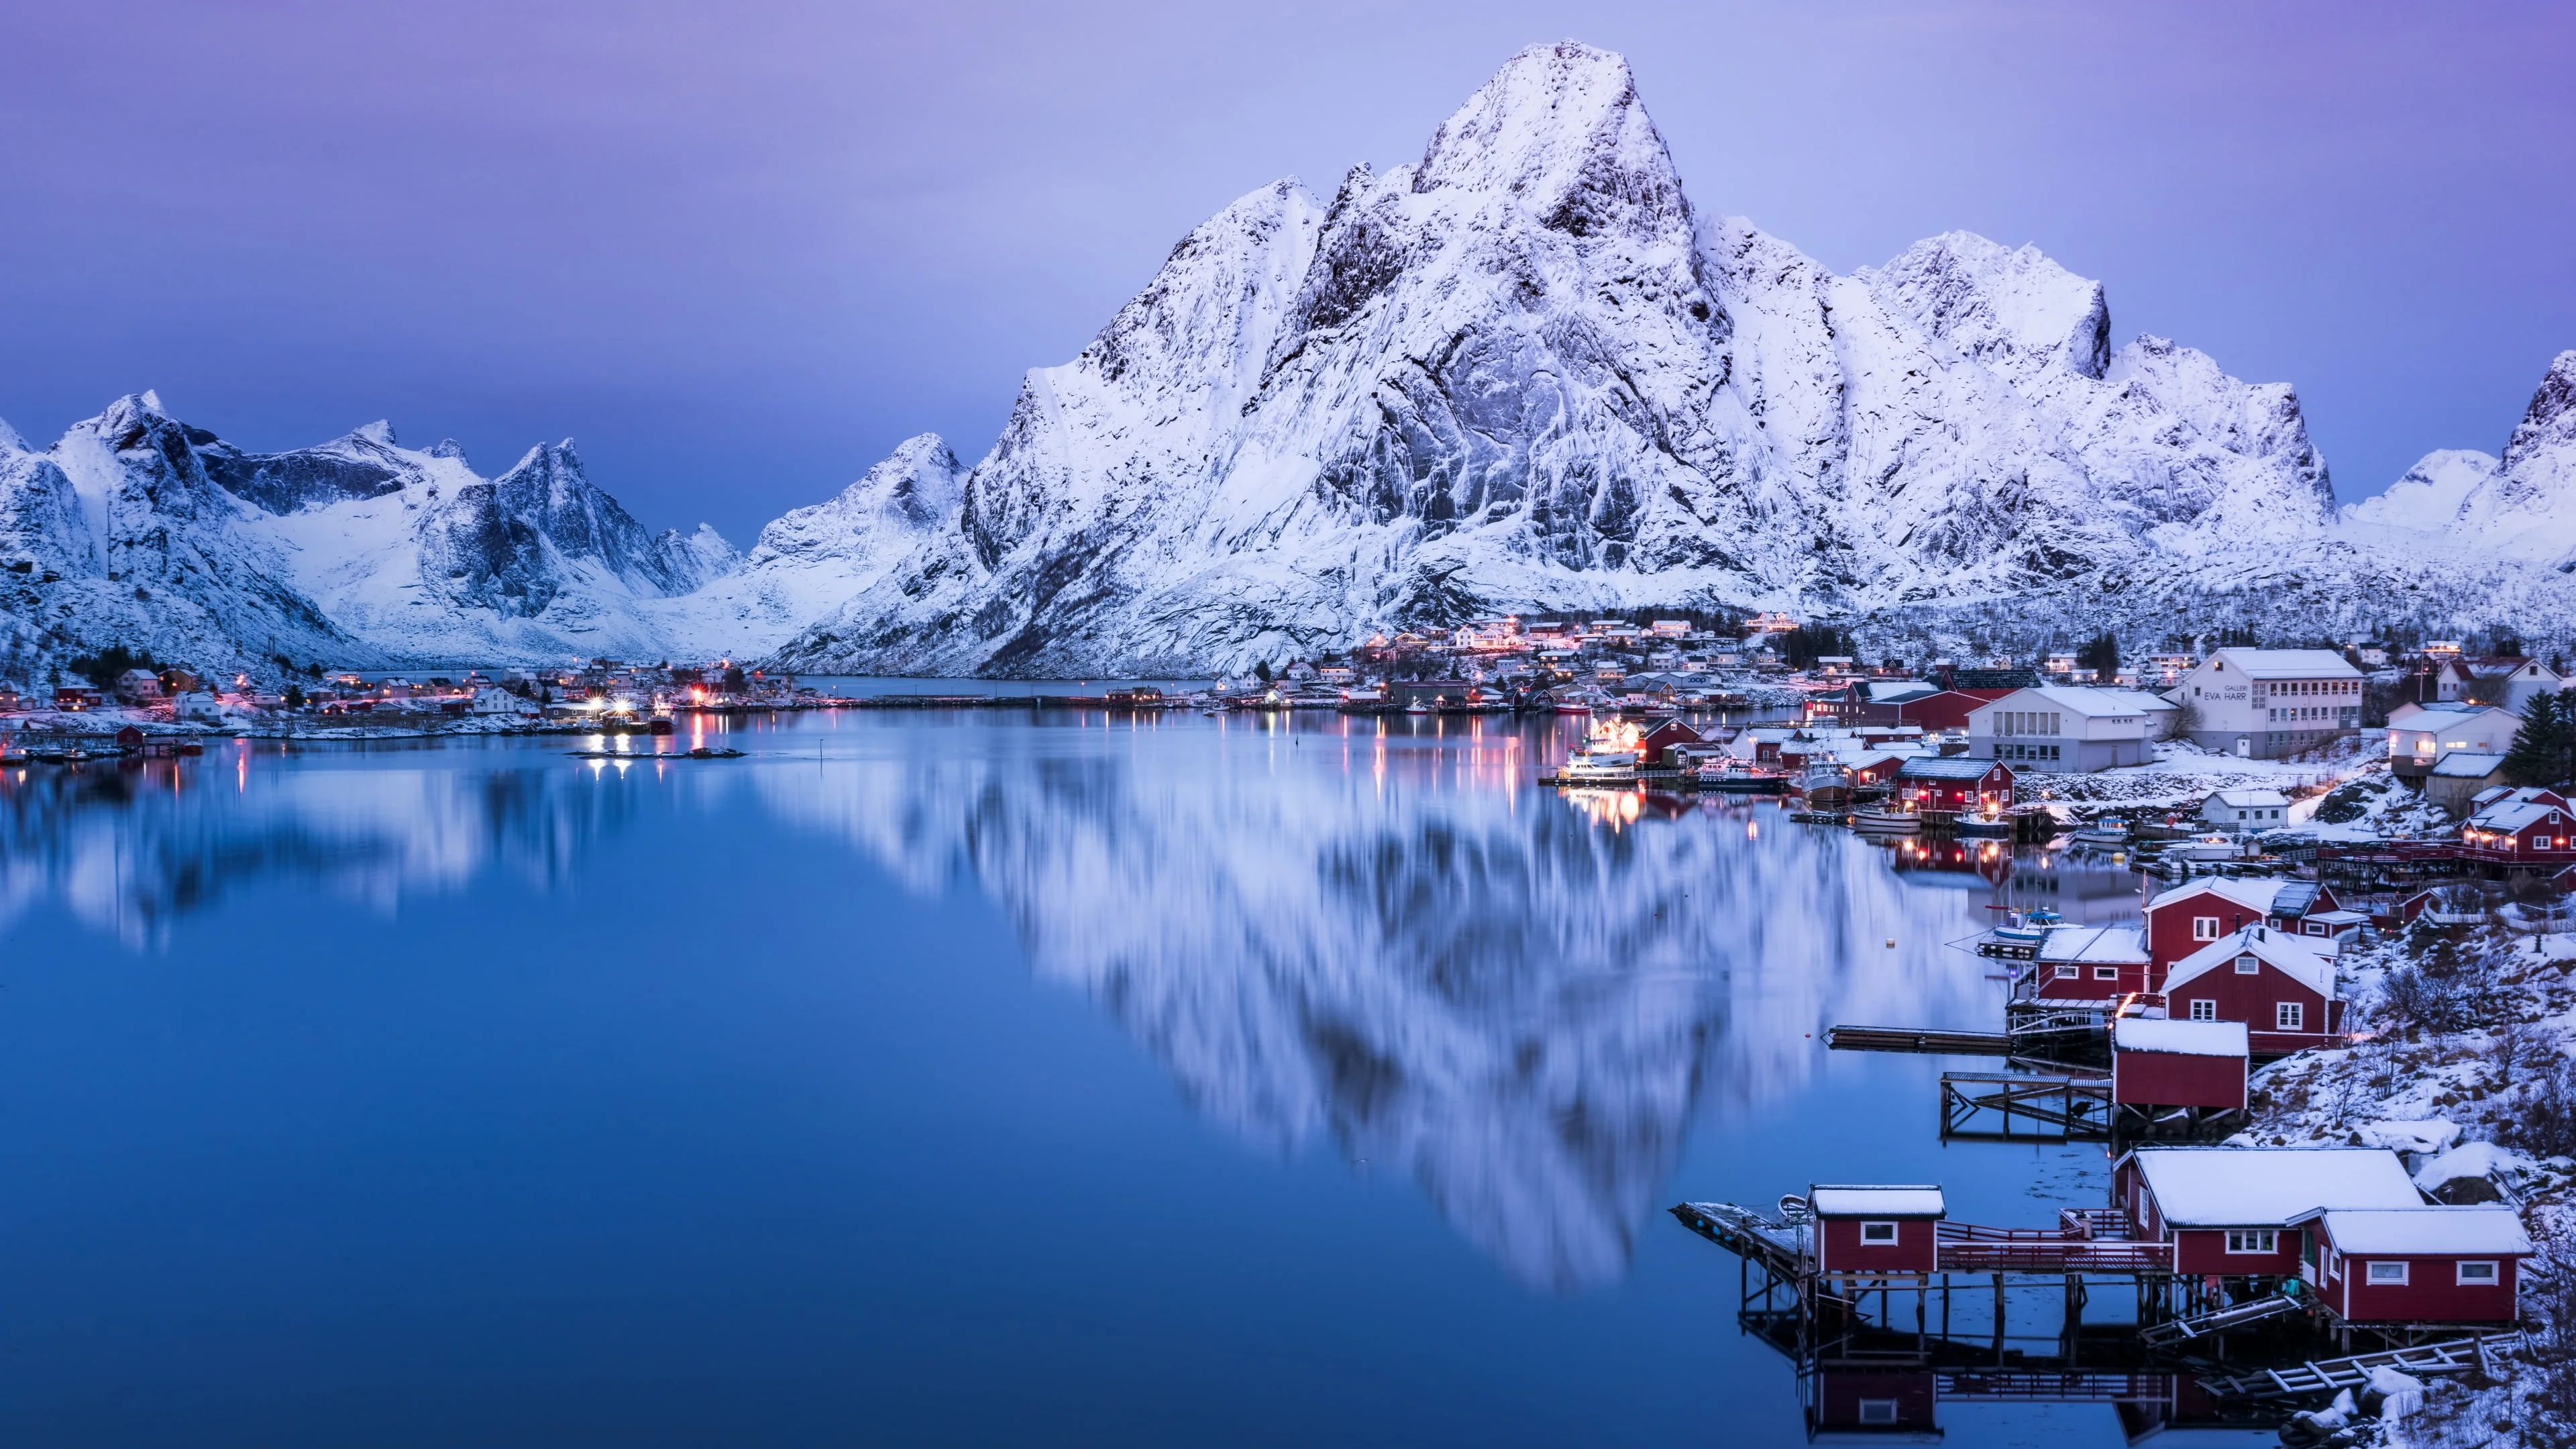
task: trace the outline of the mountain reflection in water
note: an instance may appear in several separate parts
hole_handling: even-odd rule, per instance
[[[737,762],[600,768],[564,760],[560,745],[455,746],[359,755],[219,744],[204,760],[17,772],[0,782],[0,926],[47,898],[135,946],[166,941],[173,918],[252,878],[281,878],[395,907],[409,892],[462,890],[503,873],[551,890],[579,879],[587,846],[614,832],[667,831],[679,851],[699,811],[758,809],[782,852],[828,837],[924,894],[968,883],[1006,911],[1037,975],[1087,992],[1163,1062],[1197,1112],[1266,1150],[1288,1154],[1327,1138],[1345,1158],[1409,1174],[1448,1221],[1521,1280],[1559,1292],[1615,1282],[1672,1188],[1665,1182],[1697,1113],[1728,1113],[1794,1088],[1821,1068],[1829,1023],[1976,1025],[1992,1020],[1999,988],[1978,958],[1946,945],[1980,928],[2014,866],[2007,851],[1899,860],[1840,831],[1791,825],[1776,806],[1555,794],[1527,783],[1560,731],[1338,719],[1316,726],[1172,718],[1152,728],[874,715],[777,737],[778,752]]]

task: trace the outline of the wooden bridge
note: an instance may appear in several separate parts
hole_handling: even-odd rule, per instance
[[[2202,1379],[2207,1391],[2218,1397],[2296,1397],[2327,1394],[2346,1388],[2357,1390],[2367,1385],[2373,1369],[2384,1367],[2418,1378],[2462,1373],[2474,1368],[2488,1368],[2488,1354],[2520,1345],[2524,1337],[2518,1332],[2457,1339],[2415,1347],[2313,1361],[2286,1369],[2267,1369],[2231,1376]]]

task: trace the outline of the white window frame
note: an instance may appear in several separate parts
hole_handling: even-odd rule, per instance
[[[2098,981],[2117,981],[2119,977],[2119,968],[2115,966],[2095,966],[2094,971],[2094,979]]]
[[[1900,1239],[1900,1224],[1894,1221],[1863,1221],[1860,1225],[1860,1242],[1863,1247],[1897,1246]],[[1884,1238],[1873,1235],[1879,1230],[1884,1230]]]
[[[2276,1019],[2275,1030],[2287,1032],[2304,1031],[2304,1004],[2297,1002],[2276,1002]]]
[[[2219,918],[2214,916],[2193,917],[2192,926],[2192,938],[2196,941],[2214,941],[2220,937]]]
[[[2501,1284],[2500,1263],[2496,1260],[2461,1260],[2455,1263],[2455,1286],[2470,1286],[2491,1287]],[[2471,1268],[2484,1269],[2483,1276],[2471,1276]]]
[[[2217,1005],[2214,999],[2194,999],[2189,1002],[2188,1019],[2197,1022],[2213,1022],[2218,1020]]]
[[[2226,1252],[2233,1254],[2276,1254],[2278,1250],[2278,1229],[2229,1229],[2225,1234]]]
[[[2409,1281],[2409,1263],[2403,1260],[2393,1261],[2368,1261],[2365,1271],[2365,1283],[2369,1286],[2406,1286]],[[2393,1270],[2393,1276],[2389,1276],[2382,1270]]]
[[[1899,1401],[1894,1399],[1861,1399],[1856,1402],[1857,1423],[1866,1426],[1893,1426],[1899,1422]]]
[[[2073,962],[2057,963],[2054,976],[2058,979],[2080,979],[2081,971],[2080,966]]]
[[[2247,952],[2234,958],[2234,974],[2243,975],[2255,975],[2260,973],[2262,963],[2259,957]]]

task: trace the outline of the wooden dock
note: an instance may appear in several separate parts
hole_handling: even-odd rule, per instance
[[[2517,1332],[2457,1339],[2421,1346],[2310,1362],[2286,1369],[2265,1369],[2232,1376],[2205,1378],[2201,1383],[2212,1395],[2225,1398],[2295,1397],[2329,1394],[2345,1388],[2358,1390],[2367,1385],[2373,1369],[2384,1367],[2418,1378],[2456,1374],[2485,1366],[2487,1354],[2519,1345],[2524,1337]]]
[[[1829,1028],[1827,1042],[1830,1049],[1841,1050],[2000,1056],[2013,1055],[2013,1038],[2004,1034],[1956,1030],[1839,1025]]]

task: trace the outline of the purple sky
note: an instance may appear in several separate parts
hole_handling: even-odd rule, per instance
[[[1663,4],[859,5],[738,0],[722,5],[21,3],[0,14],[0,414],[39,442],[123,392],[156,386],[174,412],[256,449],[312,443],[382,415],[413,445],[455,435],[489,473],[541,438],[576,436],[593,474],[654,527],[710,519],[742,545],[775,512],[829,495],[909,433],[938,430],[970,461],[990,446],[1025,368],[1066,360],[1206,214],[1282,173],[1328,192],[1349,163],[1411,160],[1437,122],[1520,45],[1569,36],[1626,52],[1699,208],[1745,216],[1839,270],[1883,260],[1916,238],[1957,227],[2042,249],[2109,288],[2117,338],[2151,330],[2204,349],[2241,377],[2295,382],[2344,498],[2375,492],[2431,447],[2498,448],[2554,352],[2576,345],[2576,18],[2563,4]]]

